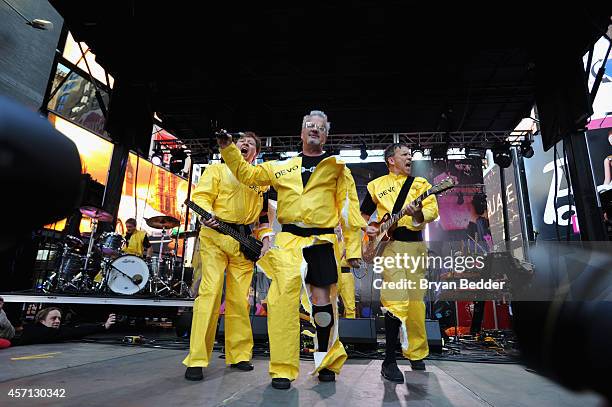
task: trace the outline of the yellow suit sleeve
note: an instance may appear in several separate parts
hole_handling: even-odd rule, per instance
[[[438,208],[436,196],[433,194],[428,197],[422,202],[423,207],[422,210],[424,217],[424,222],[418,225],[414,226],[414,230],[423,230],[427,223],[434,221],[438,216]],[[422,184],[422,186],[418,193],[420,195],[427,191],[427,190],[433,186],[427,181]]]
[[[242,183],[246,185],[271,185],[274,179],[270,161],[256,166],[251,165],[244,159],[236,145],[232,143],[227,147],[221,150],[221,154],[226,164],[237,179]]]
[[[219,192],[219,186],[220,178],[218,170],[219,166],[214,165],[207,168],[202,175],[197,186],[192,194],[191,199],[192,201],[205,210],[214,214],[213,209],[213,204],[217,197]]]
[[[338,179],[337,183],[336,200],[345,243],[346,253],[346,259],[361,259],[361,228],[366,227],[367,225],[360,213],[359,203],[354,180],[349,169],[345,167],[343,173]]]

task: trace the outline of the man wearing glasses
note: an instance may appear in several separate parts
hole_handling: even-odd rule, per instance
[[[276,237],[275,244],[257,264],[272,280],[268,296],[268,329],[270,345],[270,372],[273,388],[288,389],[299,372],[300,331],[299,310],[301,287],[305,288],[312,306],[311,317],[317,332],[315,339],[315,369],[311,374],[318,374],[319,381],[334,381],[347,356],[338,338],[338,317],[336,295],[339,269],[335,259],[339,258],[338,243],[334,228],[340,221],[346,245],[346,257],[352,266],[357,267],[361,258],[360,229],[367,225],[361,216],[354,180],[345,163],[323,150],[330,126],[326,115],[320,111],[311,111],[303,120],[301,133],[302,153],[294,158],[266,162],[257,166],[251,166],[242,157],[230,137],[219,137],[218,141],[224,161],[239,181],[248,185],[272,185],[278,193],[277,218],[283,229]]]

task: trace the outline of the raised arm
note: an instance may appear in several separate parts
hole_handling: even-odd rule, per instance
[[[234,175],[240,182],[246,185],[271,185],[273,181],[273,172],[271,168],[271,163],[267,162],[260,165],[254,166],[248,163],[243,157],[239,150],[233,142],[224,147],[223,148],[220,142],[221,152],[223,159]]]

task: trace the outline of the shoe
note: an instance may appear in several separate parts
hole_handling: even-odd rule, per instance
[[[203,371],[202,367],[188,367],[185,372],[185,379],[192,381],[199,381],[203,380]]]
[[[320,382],[334,382],[335,380],[335,373],[328,369],[324,368],[319,371],[319,373],[318,377]]]
[[[285,378],[273,378],[271,383],[273,388],[278,389],[289,389],[291,385],[291,381],[289,379]]]
[[[397,383],[404,383],[404,376],[402,372],[398,369],[397,363],[394,362],[386,364],[383,363],[381,370],[381,375],[386,379],[392,382]]]
[[[251,371],[255,368],[254,367],[249,361],[242,361],[235,364],[231,364],[230,366],[231,368],[235,368],[244,371]]]
[[[423,360],[422,359],[420,360],[410,360],[410,365],[411,363],[412,370],[417,370],[422,371],[426,370],[426,366]]]

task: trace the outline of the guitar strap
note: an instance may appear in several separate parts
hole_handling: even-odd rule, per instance
[[[394,204],[392,211],[392,215],[398,213],[403,207],[407,196],[413,182],[415,178],[411,176],[408,176],[405,181]]]

